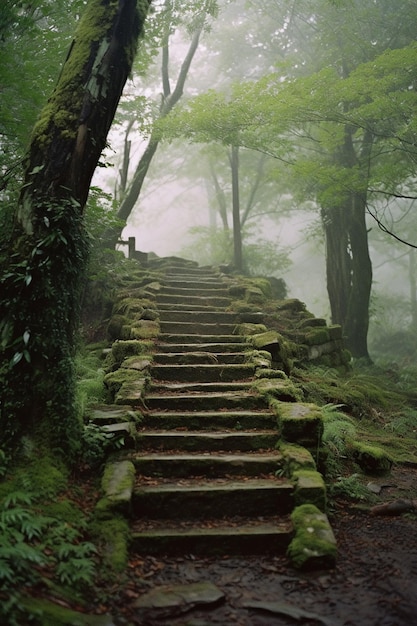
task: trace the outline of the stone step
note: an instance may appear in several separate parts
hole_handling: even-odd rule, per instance
[[[185,323],[216,324],[214,325],[225,324],[236,325],[237,314],[233,312],[219,311],[213,308],[213,311],[189,310],[164,310],[160,311],[160,318],[161,322],[178,322]]]
[[[253,477],[270,474],[273,476],[276,471],[282,467],[282,457],[277,451],[260,454],[244,454],[208,453],[204,454],[198,453],[191,454],[166,452],[152,453],[137,453],[130,458],[139,473],[143,476],[153,476],[175,478],[187,478],[191,476],[203,476],[207,478],[230,476],[248,476]]]
[[[180,303],[172,302],[168,303],[160,302],[158,304],[158,309],[162,317],[165,313],[174,312],[179,313],[183,312],[190,313],[214,313],[218,312],[222,313],[225,312],[230,313],[223,308],[214,306],[199,304],[189,304],[186,302]]]
[[[174,367],[194,364],[198,365],[211,364],[224,364],[231,365],[244,364],[246,356],[244,351],[238,352],[213,353],[200,350],[202,351],[184,352],[153,353],[153,362],[159,365],[170,365]]]
[[[255,369],[253,365],[243,364],[239,365],[233,364],[201,364],[185,365],[181,364],[165,365],[157,364],[159,365],[152,365],[150,369],[150,373],[153,379],[160,380],[180,381],[187,382],[191,381],[218,382],[226,382],[235,381],[253,376]]]
[[[200,276],[194,277],[182,275],[182,276],[177,275],[174,277],[166,276],[164,282],[166,286],[173,288],[177,291],[183,289],[189,289],[198,290],[202,288],[207,289],[225,289],[225,285],[218,277],[208,276]]]
[[[146,483],[140,476],[132,495],[132,514],[142,517],[166,519],[199,519],[212,517],[214,510],[219,517],[239,515],[256,517],[271,515],[286,514],[292,511],[294,487],[290,481],[276,478],[264,479],[247,478],[230,480],[222,479],[213,480],[195,479],[189,479],[178,482],[162,482],[156,485]]]
[[[176,284],[175,282],[164,282],[161,293],[166,294],[201,296],[208,296],[213,297],[215,296],[226,297],[230,295],[226,286],[218,281],[210,282],[202,280],[198,280],[196,281],[189,281]]]
[[[246,393],[251,390],[252,385],[252,381],[211,382],[195,382],[191,381],[187,382],[163,382],[156,381],[151,383],[150,390],[150,394],[165,394],[165,393],[182,395],[182,394],[221,393],[232,393],[237,392]]]
[[[184,304],[188,306],[191,305],[196,305],[200,307],[204,306],[223,307],[228,307],[231,302],[231,298],[227,296],[221,296],[211,291],[209,295],[203,297],[196,294],[191,289],[191,293],[184,294],[161,292],[157,294],[155,299],[158,306],[161,304],[177,304],[181,305]]]
[[[192,267],[176,266],[173,265],[166,269],[166,275],[169,276],[173,275],[176,276],[197,276],[220,277],[220,273],[211,266],[202,267],[200,266],[196,267]]]
[[[234,337],[235,342],[213,342],[193,343],[179,342],[179,336],[177,335],[178,344],[173,340],[166,343],[159,341],[156,348],[162,353],[178,353],[187,354],[191,352],[207,352],[213,354],[221,353],[226,354],[234,353],[240,351],[243,353],[250,347],[246,342],[236,341],[237,337]]]
[[[212,344],[221,343],[230,343],[228,344],[240,343],[248,347],[248,345],[244,337],[238,335],[228,334],[224,335],[220,334],[208,335],[168,333],[161,333],[159,336],[159,340],[163,343],[186,344],[199,344],[214,343]]]
[[[194,521],[190,524],[185,524],[174,521],[166,520],[162,528],[159,520],[149,520],[144,523],[132,525],[131,551],[140,554],[158,555],[165,554],[182,556],[190,554],[203,556],[214,555],[233,555],[284,554],[293,536],[293,526],[288,516],[283,516],[278,519],[274,518],[233,518],[229,524],[223,520],[208,518],[202,526]]]
[[[145,404],[148,409],[187,411],[200,411],[204,410],[208,411],[228,409],[231,410],[249,410],[265,408],[268,406],[265,399],[241,389],[233,391],[193,391],[179,394],[177,390],[169,392],[168,390],[163,393],[152,392],[145,397]]]
[[[178,321],[170,321],[160,320],[160,327],[162,334],[198,335],[204,336],[229,335],[233,336],[236,328],[236,324],[212,323],[185,321],[184,322]]]
[[[183,429],[187,431],[199,430],[204,431],[216,431],[220,429],[230,429],[237,433],[245,430],[257,428],[264,429],[275,429],[277,426],[277,418],[273,413],[267,410],[217,410],[211,411],[205,406],[206,410],[194,411],[187,410],[173,411],[171,407],[167,406],[165,410],[161,411],[155,410],[145,412],[142,417],[141,426],[152,429],[159,429],[168,430]]]
[[[270,429],[268,430],[249,430],[238,432],[213,431],[209,432],[203,432],[199,430],[173,431],[158,430],[158,431],[147,430],[137,434],[137,447],[141,450],[154,450],[207,451],[252,451],[274,449],[279,441],[279,434],[277,430]]]

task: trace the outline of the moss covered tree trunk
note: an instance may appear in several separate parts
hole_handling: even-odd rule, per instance
[[[149,5],[148,0],[89,0],[53,93],[36,124],[30,143],[13,239],[10,244],[7,266],[2,268],[0,314],[1,348],[1,429],[3,445],[10,445],[20,440],[21,435],[41,431],[43,440],[71,455],[77,447],[81,426],[75,407],[73,359],[75,333],[77,329],[81,286],[88,253],[87,237],[83,226],[83,211],[88,195],[91,179],[103,148],[126,80],[130,72],[138,39]]]

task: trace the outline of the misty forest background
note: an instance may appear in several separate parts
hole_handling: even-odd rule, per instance
[[[162,256],[176,255],[205,264],[230,266],[229,271],[285,280],[286,297],[300,299],[314,315],[341,326],[353,363],[348,373],[311,367],[302,374],[307,400],[319,403],[339,420],[339,431],[330,439],[327,419],[328,457],[336,460],[331,477],[342,477],[347,447],[345,439],[360,436],[369,426],[364,418],[372,416],[372,429],[383,429],[387,448],[393,446],[394,437],[407,438],[400,456],[408,460],[415,447],[415,380],[417,369],[417,117],[417,5],[415,0],[68,0],[8,0],[0,4],[0,530],[4,541],[0,558],[0,614],[10,625],[21,623],[21,589],[38,585],[38,574],[78,590],[94,584],[96,551],[89,538],[98,534],[95,523],[86,531],[97,494],[89,492],[92,473],[98,475],[114,442],[84,420],[87,405],[103,400],[103,348],[108,345],[103,302],[111,308],[118,279],[134,267],[123,255],[127,247],[118,243],[135,236],[137,250]],[[349,393],[357,422],[340,412]]]
[[[125,89],[101,162],[94,178],[86,218],[96,248],[111,229],[124,239],[135,235],[138,249],[162,255],[181,255],[204,264],[230,263],[247,273],[285,278],[289,297],[300,297],[315,314],[343,325],[354,357],[411,364],[415,360],[417,323],[415,241],[416,152],[415,85],[417,8],[411,0],[373,2],[285,1],[230,2],[161,0],[153,3],[132,76]],[[7,3],[1,10],[2,89],[1,108],[2,233],[7,236],[21,180],[22,161],[33,125],[54,86],[84,4],[77,0],[70,2]]]
[[[109,30],[104,29],[104,15],[117,16],[112,4],[75,2],[8,2],[0,11],[1,82],[0,119],[1,142],[1,282],[2,416],[5,441],[12,442],[47,415],[53,420],[47,435],[78,442],[81,425],[74,418],[74,357],[79,304],[88,305],[102,286],[111,281],[118,242],[134,235],[137,249],[162,255],[179,255],[206,264],[228,264],[238,272],[284,279],[288,296],[302,299],[313,313],[343,327],[346,343],[355,363],[414,366],[416,357],[417,309],[415,243],[416,153],[415,86],[417,9],[414,2],[327,0],[287,2],[141,1],[137,5],[127,0],[119,6],[130,14]],[[108,51],[115,59],[95,73]],[[123,85],[129,74],[114,122],[110,128]],[[139,52],[133,55],[139,33]]]

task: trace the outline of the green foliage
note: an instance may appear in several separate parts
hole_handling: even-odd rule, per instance
[[[95,572],[95,560],[96,550],[93,544],[84,540],[85,522],[80,511],[78,525],[71,525],[65,520],[43,514],[36,503],[36,498],[27,492],[11,491],[0,506],[0,532],[2,539],[0,546],[0,620],[12,626],[16,626],[32,618],[26,614],[22,599],[27,587],[41,583],[43,572],[48,572],[48,577],[52,575],[56,582],[80,590],[87,586],[92,585]]]
[[[109,433],[102,427],[93,423],[87,423],[84,428],[81,441],[81,456],[82,460],[90,469],[99,467],[104,463],[109,454],[123,448],[124,444],[124,433]]]
[[[353,419],[341,411],[342,405],[333,405],[329,404],[322,408],[323,422],[323,429],[322,442],[326,451],[326,477],[337,477],[342,473],[343,464],[347,461],[349,442],[357,437],[357,432]]]
[[[360,475],[355,473],[346,477],[339,477],[334,483],[330,485],[329,492],[332,497],[346,498],[350,500],[371,502],[374,498],[371,492],[366,487],[360,479]]]
[[[18,239],[17,244],[0,276],[0,286],[3,296],[0,306],[0,347],[3,366],[0,372],[2,400],[0,420],[4,441],[7,445],[14,446],[34,413],[39,412],[51,423],[44,433],[50,440],[52,447],[68,446],[69,450],[76,450],[81,423],[77,422],[74,406],[75,375],[73,362],[75,338],[78,328],[81,288],[88,248],[84,234],[79,206],[73,199],[43,202],[37,214],[39,222],[35,236]]]

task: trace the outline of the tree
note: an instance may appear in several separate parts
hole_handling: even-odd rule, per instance
[[[372,195],[380,191],[391,193],[410,176],[415,165],[415,125],[414,121],[415,92],[412,76],[416,66],[414,37],[410,22],[417,23],[416,5],[405,0],[393,8],[392,3],[338,3],[333,9],[327,1],[315,3],[312,11],[309,3],[300,3],[290,21],[298,16],[304,27],[311,24],[310,47],[314,61],[310,75],[296,78],[288,73],[286,65],[269,78],[242,84],[225,94],[211,92],[189,104],[187,117],[172,117],[170,127],[182,127],[185,136],[198,140],[217,140],[232,146],[235,137],[239,134],[239,145],[257,149],[292,165],[295,184],[318,203],[326,236],[327,264],[327,284],[334,322],[342,324],[346,330],[348,345],[355,357],[368,359],[367,339],[372,273],[369,251],[366,215]],[[300,74],[307,74],[307,58],[304,45]],[[313,73],[320,61],[326,69]],[[395,48],[383,53],[388,46]]]
[[[209,17],[217,14],[217,3],[212,0],[192,1],[180,7],[171,0],[165,0],[153,17],[153,24],[147,44],[149,56],[154,55],[160,45],[161,75],[161,83],[162,93],[158,94],[160,102],[157,112],[155,114],[155,105],[151,107],[154,111],[150,117],[148,130],[149,138],[145,148],[129,183],[121,183],[120,187],[124,188],[125,192],[121,199],[118,213],[118,217],[124,224],[129,217],[139,197],[150,166],[158,148],[160,137],[154,132],[153,127],[154,118],[161,119],[167,116],[182,98],[189,71],[200,42],[201,35],[207,27]],[[179,26],[186,23],[187,34],[191,37],[187,51],[182,62],[174,85],[172,85],[170,55],[171,40]],[[106,243],[112,246],[116,245],[121,233],[115,231],[105,235]],[[137,107],[136,98],[133,98],[133,105]],[[133,108],[131,101],[127,109]],[[127,171],[122,167],[122,173]]]
[[[117,3],[104,3],[99,0],[90,0],[81,19],[57,84],[33,131],[25,167],[25,174],[16,215],[16,226],[1,276],[2,300],[0,304],[0,322],[2,359],[1,380],[1,429],[4,444],[16,444],[22,434],[42,433],[42,438],[53,447],[65,450],[66,456],[78,448],[81,425],[75,413],[73,363],[74,339],[78,323],[80,289],[88,251],[87,237],[83,223],[83,211],[88,195],[90,181],[104,146],[123,87],[131,69],[137,42],[148,8],[148,1],[122,0]]]

